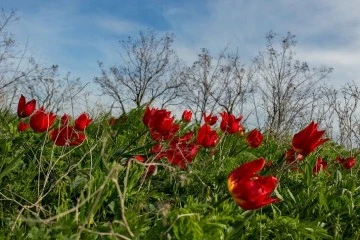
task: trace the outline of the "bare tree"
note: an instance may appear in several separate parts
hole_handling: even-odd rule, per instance
[[[111,67],[107,70],[102,63],[98,63],[101,70],[101,76],[94,79],[95,83],[99,84],[103,92],[113,98],[120,106],[121,111],[125,113],[128,108],[135,106],[138,107],[146,103],[157,101],[164,106],[174,103],[180,94],[180,89],[182,84],[179,80],[178,60],[172,48],[173,36],[169,34],[159,37],[152,31],[140,32],[139,39],[134,39],[130,37],[125,41],[120,41],[122,51],[120,55],[122,59],[121,65]]]
[[[1,95],[0,103],[3,107],[4,105],[10,106],[5,102],[10,98],[14,98],[18,84],[22,81],[24,76],[30,73],[32,70],[23,66],[22,65],[25,59],[26,47],[24,50],[20,50],[17,48],[15,40],[13,36],[7,29],[10,24],[18,20],[16,13],[14,10],[7,12],[2,8],[0,11],[0,97]],[[19,69],[23,67],[22,70]]]
[[[207,49],[201,49],[201,52],[198,56],[198,60],[193,63],[192,67],[189,67],[184,70],[181,76],[182,80],[185,84],[186,88],[186,94],[183,95],[184,100],[187,107],[189,109],[194,113],[196,122],[200,122],[201,118],[204,113],[208,112],[212,113],[216,107],[216,103],[212,97],[215,88],[215,84],[217,76],[216,75],[219,71],[219,60],[214,66],[212,57]]]
[[[258,87],[260,91],[260,96],[256,100],[257,104],[261,102],[266,115],[265,126],[270,130],[276,134],[281,134],[290,131],[300,124],[304,124],[304,119],[314,107],[322,96],[318,88],[321,81],[331,73],[332,68],[321,67],[319,68],[310,68],[308,64],[294,59],[294,55],[293,48],[296,46],[295,35],[289,33],[279,41],[279,45],[277,46],[278,35],[270,31],[266,37],[267,43],[266,50],[259,53],[253,62],[256,70],[256,76],[258,80]]]
[[[244,115],[244,107],[248,102],[250,95],[255,89],[255,85],[253,80],[253,76],[254,72],[249,68],[240,62],[240,57],[238,52],[234,52],[236,53],[231,53],[224,56],[224,62],[222,63],[219,71],[218,78],[215,84],[215,90],[212,95],[219,108],[231,113],[238,115]],[[247,116],[251,114],[251,112],[247,112]]]
[[[63,77],[59,76],[58,66],[54,65],[50,67],[41,67],[34,63],[33,72],[31,75],[26,75],[25,78],[26,83],[23,87],[23,91],[30,97],[36,99],[39,105],[44,107],[48,110],[57,113],[71,106],[73,113],[74,111],[74,106],[77,101],[76,97],[78,97],[86,85],[82,85],[79,78],[72,79],[70,73],[68,73]]]
[[[34,78],[35,75],[39,73],[39,65],[35,63],[34,59],[28,52],[27,47],[28,43],[27,42],[24,48],[19,47],[14,38],[14,37],[7,29],[10,24],[18,20],[18,18],[14,9],[7,13],[4,9],[1,9],[0,14],[0,97],[0,105],[8,107],[15,101],[16,102],[19,94],[19,90],[23,88],[27,89],[35,86],[38,88],[42,88],[41,82],[28,81],[30,78]]]
[[[10,33],[6,31],[6,27],[12,22],[17,20],[16,16],[15,11],[11,11],[8,15],[3,9],[1,9],[0,16],[0,90],[2,90],[10,85],[17,80],[14,78],[10,78],[8,75],[12,73],[12,69],[10,67],[15,63],[12,61],[15,57],[14,49],[15,45],[15,41],[13,37]]]
[[[224,110],[232,113],[239,114],[243,114],[243,107],[247,99],[247,94],[253,90],[252,79],[252,75],[240,61],[238,52],[234,53],[228,53],[228,49],[224,48],[220,53],[217,58],[213,58],[207,49],[201,49],[201,53],[198,55],[198,59],[194,62],[192,66],[185,69],[182,75],[182,79],[186,86],[186,90],[183,96],[186,106],[193,111],[196,117],[196,121],[200,123],[203,113],[212,113],[216,110]]]
[[[324,96],[326,96],[326,100],[325,104],[333,110],[333,114],[332,118],[334,118],[333,124],[335,128],[335,133],[333,139],[337,141],[340,144],[350,149],[360,146],[360,118],[356,116],[359,114],[360,89],[353,81],[352,83],[348,83],[339,89],[324,88]]]

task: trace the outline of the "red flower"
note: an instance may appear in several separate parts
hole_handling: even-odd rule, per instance
[[[301,162],[303,159],[303,155],[299,154],[298,154],[291,148],[290,148],[285,152],[284,157],[285,159],[288,164],[291,164],[295,162]]]
[[[246,140],[248,144],[251,148],[256,148],[260,146],[263,140],[263,136],[260,131],[256,130],[258,129],[253,129],[248,135],[246,139]]]
[[[216,116],[211,115],[213,114],[209,114],[207,117],[205,113],[204,112],[204,120],[206,124],[211,126],[215,124],[216,124],[216,123],[218,119],[218,117]]]
[[[28,124],[24,122],[19,122],[18,125],[17,130],[18,128],[18,132],[24,132],[25,131],[30,127],[29,124]]]
[[[162,157],[166,157],[171,164],[178,165],[181,169],[185,169],[186,164],[191,163],[197,154],[199,147],[192,143],[188,142],[192,140],[193,133],[192,131],[182,135],[184,136],[174,138],[170,143],[170,144],[169,148],[161,153]]]
[[[325,130],[318,131],[317,129],[318,125],[313,122],[311,122],[308,126],[299,132],[294,135],[292,142],[292,147],[296,153],[301,154],[305,157],[306,156],[315,150],[315,148],[322,144],[328,140],[328,138],[322,139],[320,139],[325,132]]]
[[[158,109],[154,108],[151,109],[147,106],[145,110],[143,118],[143,122],[145,126],[149,127],[149,124],[150,120],[154,114]]]
[[[174,123],[174,119],[175,118],[171,117],[171,112],[164,110],[166,109],[160,109],[162,110],[157,110],[153,113],[152,113],[148,123],[148,126],[150,130],[151,137],[155,140],[166,140],[173,137],[178,130],[179,129],[179,125]]]
[[[149,177],[153,175],[156,175],[157,171],[157,166],[153,164],[152,165],[148,165],[146,169],[145,175],[144,176],[145,178]]]
[[[235,116],[226,112],[221,112],[222,120],[220,124],[220,129],[224,132],[231,134],[235,133],[239,131],[243,128],[240,124],[240,122],[243,117],[241,116],[238,117],[240,118],[235,118]]]
[[[92,122],[92,120],[88,114],[86,113],[82,113],[75,121],[75,129],[79,131],[84,131],[87,126]]]
[[[344,168],[349,170],[350,169],[356,164],[356,159],[353,157],[344,158],[340,157],[337,157],[335,160],[335,162],[340,163]]]
[[[160,159],[166,157],[166,153],[163,150],[162,145],[161,147],[160,143],[159,143],[155,145],[151,148],[150,152],[151,154],[155,154],[154,158],[156,159]]]
[[[71,116],[67,114],[65,114],[61,117],[60,121],[61,119],[61,124],[64,125],[68,125],[69,122],[71,118]]]
[[[139,162],[144,163],[146,161],[145,157],[144,157],[140,155],[135,155],[133,158],[137,160]]]
[[[166,156],[169,162],[170,163],[178,166],[182,169],[184,169],[186,165],[186,164],[191,163],[197,154],[199,147],[192,143],[189,144],[184,142],[179,142],[178,144],[174,144],[170,145],[170,147],[166,152]]]
[[[202,145],[202,146],[207,148],[211,147],[215,147],[217,143],[218,137],[218,136],[215,130],[211,130],[211,128],[209,125],[205,124],[199,129],[197,136],[197,144]]]
[[[170,145],[175,145],[179,143],[188,142],[192,139],[193,135],[193,131],[191,131],[187,133],[180,137],[175,137],[170,143]]]
[[[192,112],[189,110],[185,110],[182,115],[182,120],[185,122],[190,122],[192,117]]]
[[[45,113],[44,108],[42,107],[38,110],[31,116],[30,121],[30,127],[36,132],[44,132],[48,130],[51,126],[55,120],[56,116],[56,115],[51,112],[49,113]]]
[[[229,191],[236,203],[242,208],[246,210],[252,210],[260,208],[274,202],[278,202],[280,199],[268,197],[275,188],[277,184],[277,178],[272,176],[264,177],[257,174],[265,165],[265,158],[260,158],[244,164],[232,171],[228,176],[227,182]]]
[[[318,157],[315,165],[312,170],[313,173],[315,174],[321,171],[321,170],[325,170],[327,167],[327,162],[325,161],[320,157]]]
[[[64,126],[58,129],[55,129],[49,132],[50,137],[54,144],[58,146],[76,146],[82,143],[85,139],[86,138],[84,134],[75,130],[74,127],[68,126]]]
[[[25,118],[29,116],[35,111],[36,105],[36,100],[32,99],[32,100],[28,102],[27,103],[25,98],[22,94],[19,100],[17,110],[17,114],[19,118]]]

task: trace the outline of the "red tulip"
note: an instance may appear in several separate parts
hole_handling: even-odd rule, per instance
[[[24,132],[25,131],[30,127],[29,124],[28,124],[24,122],[19,122],[18,125],[17,130],[18,128],[18,132]]]
[[[211,130],[211,128],[209,125],[205,124],[199,129],[197,136],[197,144],[201,145],[206,148],[213,147],[215,147],[217,143],[218,137],[218,136],[215,130]]]
[[[285,152],[284,157],[285,159],[288,164],[291,164],[295,162],[301,162],[303,159],[303,155],[299,154],[298,154],[291,148],[290,148]]]
[[[154,114],[158,109],[154,108],[151,109],[147,106],[145,110],[143,118],[143,122],[145,126],[149,127],[149,124],[150,120]]]
[[[68,125],[69,122],[71,118],[71,116],[67,114],[64,114],[61,118],[60,120],[62,125]]]
[[[145,175],[144,176],[145,178],[149,177],[153,175],[156,175],[157,171],[157,166],[155,165],[148,165],[146,169]]]
[[[257,174],[265,165],[265,158],[260,158],[244,164],[232,171],[228,176],[227,182],[229,191],[236,203],[242,208],[246,210],[252,210],[260,208],[274,202],[278,202],[279,199],[270,197],[271,192],[276,188],[277,182],[277,178],[272,176],[264,177]]]
[[[344,168],[349,170],[350,169],[356,164],[356,159],[353,157],[344,158],[340,157],[337,157],[335,160],[335,162],[340,163]]]
[[[75,127],[68,126],[64,126],[58,129],[55,129],[49,132],[50,137],[54,144],[58,146],[75,146],[79,145],[84,141],[86,137],[85,136],[82,132],[78,132],[73,128]]]
[[[242,118],[242,116],[240,116],[237,118],[235,118],[235,116],[226,112],[221,112],[222,120],[220,124],[220,129],[224,132],[231,134],[235,133],[239,131],[243,128],[240,124],[240,122]]]
[[[315,174],[321,171],[321,170],[325,170],[327,167],[327,162],[325,161],[320,157],[318,157],[315,165],[312,170],[313,173]]]
[[[146,161],[145,157],[144,157],[140,155],[135,155],[133,158],[139,162],[144,163]]]
[[[253,129],[248,135],[246,139],[246,140],[248,144],[251,148],[256,148],[260,146],[263,140],[263,136],[260,131],[256,130],[258,129]]]
[[[172,138],[178,130],[179,129],[179,125],[174,123],[174,119],[175,118],[171,117],[171,112],[164,110],[166,109],[160,109],[162,110],[157,110],[153,113],[149,119],[148,124],[148,126],[150,130],[151,137],[155,140],[166,140]]]
[[[22,94],[19,100],[17,110],[17,114],[19,118],[24,118],[28,117],[35,111],[36,105],[36,101],[37,100],[33,99],[28,102],[26,102],[26,100],[24,96]]]
[[[188,142],[192,139],[193,135],[193,131],[191,131],[187,133],[180,137],[175,137],[170,143],[170,145],[175,145],[179,143],[184,143]]]
[[[315,150],[315,148],[322,144],[328,140],[328,138],[322,139],[320,139],[325,132],[325,130],[318,131],[317,129],[318,125],[313,122],[311,122],[308,126],[299,132],[294,135],[292,142],[292,147],[296,153],[301,154],[305,157],[306,156]]]
[[[151,148],[150,153],[154,155],[154,159],[158,160],[166,157],[166,152],[163,148],[159,142],[158,144],[157,144]]]
[[[88,114],[86,113],[82,113],[75,121],[75,129],[79,131],[84,131],[87,126],[92,122],[92,120]]]
[[[182,115],[182,120],[185,122],[190,122],[192,117],[192,112],[189,110],[185,110]]]
[[[44,132],[48,130],[51,126],[55,120],[56,116],[56,115],[51,112],[49,113],[45,113],[44,108],[42,107],[38,110],[31,116],[30,121],[30,127],[36,132]]]
[[[192,143],[189,144],[184,142],[181,142],[175,145],[170,145],[170,147],[166,152],[166,156],[169,162],[170,163],[178,166],[182,169],[184,169],[186,165],[186,164],[191,163],[197,154],[199,147]]]
[[[189,141],[191,141],[193,135],[192,131],[182,135],[184,136],[174,138],[170,143],[169,148],[161,153],[162,157],[166,157],[169,162],[175,165],[178,165],[181,169],[185,169],[186,164],[191,163],[197,154],[199,147],[193,143],[189,143]]]
[[[207,117],[205,113],[204,112],[204,120],[206,124],[211,126],[216,124],[216,123],[218,119],[218,117],[211,114],[210,113]]]

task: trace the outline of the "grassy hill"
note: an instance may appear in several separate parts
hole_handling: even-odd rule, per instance
[[[156,149],[158,141],[154,141],[148,129],[143,122],[144,109],[134,109],[129,113],[109,122],[109,116],[102,116],[94,119],[84,132],[86,138],[82,144],[75,146],[55,146],[48,132],[37,133],[29,129],[23,132],[18,132],[19,117],[3,109],[0,114],[0,239],[7,239],[212,239],[360,239],[360,190],[359,165],[348,170],[334,160],[339,156],[346,157],[354,156],[353,150],[338,146],[330,140],[323,144],[297,164],[287,164],[284,158],[285,151],[291,147],[292,134],[286,142],[264,133],[264,140],[258,148],[249,148],[246,141],[248,130],[243,133],[226,134],[218,127],[214,127],[219,137],[215,147],[204,148],[200,146],[195,157],[186,163],[184,168],[172,163]],[[279,182],[271,197],[278,198],[278,202],[253,210],[245,210],[238,206],[229,192],[227,184],[228,175],[242,164],[263,157],[267,163],[259,174],[263,176],[275,176]],[[200,126],[175,120],[180,127],[175,136],[180,136],[191,131],[195,132],[189,141],[195,142]],[[312,170],[319,156],[327,162],[327,168],[316,173]],[[160,142],[162,148],[171,148],[171,138]],[[50,131],[61,125],[58,118]]]

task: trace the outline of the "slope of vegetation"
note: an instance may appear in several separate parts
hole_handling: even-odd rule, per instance
[[[205,148],[200,146],[195,158],[183,168],[169,162],[166,157],[158,158],[159,152],[152,150],[156,145],[143,121],[144,110],[138,107],[117,119],[111,119],[107,116],[97,117],[85,130],[86,140],[78,146],[56,146],[46,133],[36,133],[30,129],[19,133],[17,127],[19,120],[17,116],[4,109],[0,115],[0,233],[1,239],[358,239],[360,235],[360,204],[358,166],[347,169],[335,161],[338,156],[351,157],[350,151],[329,141],[320,146],[300,162],[295,164],[286,164],[283,153],[291,147],[292,134],[287,141],[281,141],[264,132],[264,140],[258,148],[250,148],[246,141],[247,131],[228,134],[215,127],[219,138],[215,147]],[[230,172],[242,164],[263,157],[267,163],[259,175],[266,176],[275,176],[279,181],[272,196],[280,201],[257,209],[247,211],[238,206],[229,193],[227,179]],[[179,124],[180,128],[176,134],[182,135],[192,130],[196,131],[190,140],[195,142],[200,126],[175,119],[174,124]],[[313,168],[319,155],[328,162],[327,168],[314,174]],[[162,142],[164,149],[170,140]],[[156,171],[152,168],[148,165],[156,165]],[[54,126],[61,124],[56,119]]]

